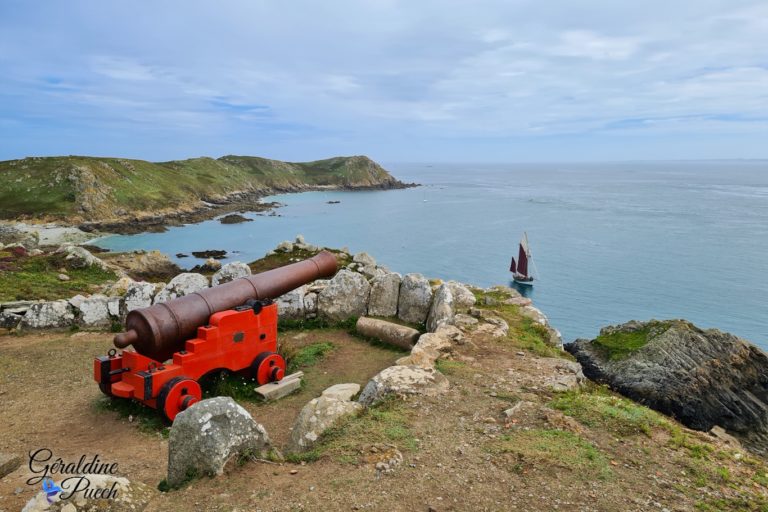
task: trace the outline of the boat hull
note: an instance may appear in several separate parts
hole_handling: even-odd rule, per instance
[[[513,277],[513,281],[521,285],[528,286],[533,286],[533,278],[526,278],[518,275],[514,275]]]

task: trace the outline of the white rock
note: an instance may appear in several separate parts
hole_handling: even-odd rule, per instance
[[[359,403],[350,401],[344,396],[351,396],[359,390],[359,385],[353,384],[358,387],[353,394],[349,395],[349,389],[343,390],[333,390],[336,386],[331,387],[319,397],[312,400],[306,404],[299,414],[292,428],[288,451],[294,453],[305,451],[311,448],[326,430],[332,426],[342,417],[358,413],[364,407]]]
[[[305,284],[277,298],[276,302],[278,306],[278,313],[282,319],[295,320],[301,320],[305,318],[305,312],[304,299],[307,288]]]
[[[416,324],[421,324],[425,322],[428,314],[432,298],[432,290],[428,280],[421,275],[412,273],[404,276],[400,285],[398,305],[398,317],[404,321]]]
[[[229,282],[242,277],[250,276],[252,273],[250,267],[246,264],[235,260],[234,262],[228,263],[222,266],[213,276],[211,286],[215,286]]]
[[[361,252],[353,255],[353,262],[359,263],[361,266],[366,267],[364,266],[376,267],[376,260],[372,256],[365,252]]]
[[[64,260],[69,268],[84,268],[92,266],[96,266],[104,270],[108,269],[106,264],[83,247],[71,245],[62,245],[58,251],[64,252],[68,253]]]
[[[78,308],[79,309],[82,323],[86,326],[104,326],[110,323],[108,304],[109,299],[106,295],[96,294],[87,298],[81,302]]]
[[[433,369],[416,366],[392,366],[383,370],[369,381],[357,401],[366,407],[372,405],[389,395],[402,396],[419,394],[429,396],[435,396],[446,391],[449,387],[449,382],[445,376]]]
[[[289,241],[283,241],[278,244],[275,250],[277,252],[284,252],[286,253],[293,252],[294,248],[294,244]]]
[[[342,321],[354,317],[364,316],[367,311],[367,305],[370,293],[370,285],[364,277],[357,273],[346,270],[341,270],[331,279],[327,287],[320,292],[318,298],[318,315],[333,321]]]
[[[322,396],[344,400],[349,400],[360,391],[361,386],[356,383],[345,383],[343,384],[337,384],[330,387],[323,391],[321,395]]]
[[[456,281],[448,281],[446,284],[450,290],[453,298],[453,308],[455,312],[464,312],[476,304],[476,298],[475,296],[466,285]]]
[[[75,319],[73,308],[67,300],[58,300],[56,301],[32,304],[24,316],[22,322],[22,327],[33,328],[50,328],[65,327],[71,325]]]
[[[164,302],[196,292],[208,288],[208,278],[200,274],[194,273],[182,273],[173,278],[154,298],[155,304]]]
[[[418,341],[411,351],[411,355],[398,359],[397,365],[415,365],[424,368],[432,368],[436,360],[440,358],[443,354],[450,352],[453,345],[452,340],[448,337],[442,334],[434,333],[421,334]]]
[[[368,314],[372,316],[393,317],[397,315],[399,293],[401,282],[401,274],[393,273],[377,276],[371,282],[371,288],[370,297],[368,305]]]
[[[142,281],[131,283],[128,287],[125,294],[124,299],[126,313],[136,309],[145,308],[151,306],[153,297],[155,293],[155,285],[153,284]]]
[[[433,332],[437,330],[441,325],[448,325],[452,323],[454,318],[453,303],[453,296],[450,287],[445,283],[440,285],[435,293],[431,304],[426,323],[426,327],[428,331]]]
[[[217,397],[200,401],[177,415],[171,428],[168,444],[168,485],[175,486],[183,483],[190,472],[200,475],[221,475],[228,460],[238,454],[247,452],[264,458],[272,445],[264,427],[254,421],[250,414],[230,397]]]

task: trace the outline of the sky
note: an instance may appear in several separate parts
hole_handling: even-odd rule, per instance
[[[768,1],[646,0],[642,2],[550,0],[403,1],[389,0],[262,1],[134,0],[130,2],[1,0],[0,5],[0,160],[34,156],[78,154],[135,158],[159,161],[199,156],[254,155],[300,162],[339,155],[365,154],[383,162],[497,162],[768,158]]]

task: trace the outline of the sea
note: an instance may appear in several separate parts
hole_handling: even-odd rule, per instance
[[[274,216],[246,212],[252,222],[225,225],[216,220],[170,228],[166,232],[106,237],[94,243],[112,250],[158,249],[186,269],[202,262],[192,257],[177,259],[175,254],[212,249],[228,250],[228,261],[254,261],[281,242],[302,234],[310,244],[368,252],[378,263],[403,274],[417,272],[431,278],[452,279],[481,286],[511,285],[510,258],[517,254],[520,237],[527,232],[537,278],[533,287],[520,287],[548,317],[566,341],[597,336],[601,327],[633,320],[684,318],[703,328],[717,328],[744,338],[768,351],[768,161],[676,161],[572,164],[427,164],[389,163],[384,166],[401,181],[420,183],[421,187],[383,191],[327,191],[277,195],[263,199],[281,203]]]

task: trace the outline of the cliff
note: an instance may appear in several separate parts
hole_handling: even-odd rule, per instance
[[[400,188],[406,186],[392,176],[378,164],[365,156],[339,157],[304,163],[291,163],[255,157],[230,155],[215,159],[205,157],[158,163],[128,159],[74,156],[58,157],[36,157],[0,162],[0,219],[51,220],[75,224],[96,222],[100,225],[118,224],[148,217],[163,218],[187,214],[224,204],[252,204],[259,197],[276,192],[288,192],[327,188],[342,189]]]

